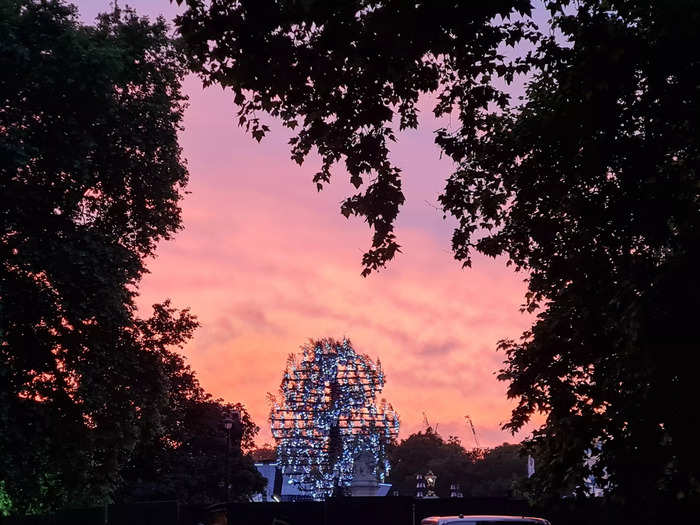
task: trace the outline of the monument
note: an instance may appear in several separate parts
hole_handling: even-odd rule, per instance
[[[378,496],[379,484],[377,478],[374,457],[370,452],[363,452],[355,457],[353,465],[353,472],[351,486],[351,493],[353,497],[364,496]]]

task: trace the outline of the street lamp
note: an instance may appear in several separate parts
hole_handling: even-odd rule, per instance
[[[437,497],[434,491],[436,483],[438,476],[433,473],[430,469],[425,476],[425,480],[427,484],[427,491],[426,498],[435,498]]]
[[[233,425],[233,421],[228,413],[224,418],[223,423],[226,430],[226,444],[225,467],[225,483],[224,487],[225,491],[225,500],[227,504],[230,500],[230,464],[229,460],[230,454],[230,431]]]
[[[230,460],[231,438],[231,432],[234,422],[240,424],[241,414],[239,409],[236,408],[226,414],[223,421],[224,426],[226,430],[227,441],[226,445],[225,478],[225,499],[226,503],[230,503],[230,491],[231,487],[230,480]]]

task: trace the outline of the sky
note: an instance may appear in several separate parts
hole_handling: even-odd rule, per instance
[[[520,313],[526,287],[524,275],[506,267],[504,260],[475,256],[472,268],[463,269],[450,253],[451,221],[443,219],[437,199],[452,168],[434,143],[434,129],[451,126],[450,116],[434,119],[428,98],[424,100],[419,130],[401,133],[391,157],[402,170],[406,200],[395,230],[403,252],[383,271],[362,278],[361,256],[371,243],[371,230],[359,219],[347,220],[338,213],[341,200],[353,191],[342,168],[337,168],[332,186],[319,193],[311,181],[319,162],[313,155],[301,168],[289,159],[288,132],[272,122],[272,133],[259,144],[234,123],[235,109],[231,94],[215,87],[204,89],[196,77],[187,77],[184,88],[190,98],[180,139],[190,172],[189,193],[182,203],[184,229],[171,241],[160,243],[157,257],[147,262],[150,272],[140,286],[139,309],[148,316],[152,304],[170,298],[176,307],[189,307],[202,324],[183,351],[205,390],[228,401],[243,403],[261,429],[257,443],[270,442],[267,393],[277,393],[287,357],[310,339],[348,337],[356,350],[381,361],[387,380],[383,394],[401,416],[401,439],[425,427],[425,419],[444,436],[457,435],[468,449],[476,444],[464,418],[467,414],[473,420],[481,447],[522,440],[529,429],[515,436],[501,429],[515,403],[506,398],[506,385],[495,378],[506,356],[495,349],[499,339],[516,338],[530,326],[533,317]],[[166,0],[132,0],[128,4],[144,15],[171,17],[178,10]],[[88,23],[111,3],[105,0],[78,0],[81,17]]]

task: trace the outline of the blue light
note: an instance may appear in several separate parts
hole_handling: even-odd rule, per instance
[[[357,354],[347,339],[340,342],[329,339],[323,339],[302,347],[302,355],[289,357],[280,388],[280,401],[273,400],[270,416],[272,434],[277,444],[278,462],[284,473],[289,476],[289,482],[318,499],[330,495],[336,482],[343,487],[351,484],[354,458],[366,450],[374,456],[378,480],[384,480],[389,471],[386,448],[398,435],[399,419],[392,406],[384,400],[377,407],[376,398],[384,387],[385,377],[378,360],[376,366],[367,355]]]

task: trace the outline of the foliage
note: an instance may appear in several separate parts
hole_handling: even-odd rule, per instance
[[[119,470],[139,441],[159,431],[165,408],[167,355],[154,347],[179,346],[190,336],[195,324],[186,312],[172,318],[157,309],[153,319],[137,320],[134,303],[136,287],[145,270],[144,259],[153,254],[157,241],[168,238],[181,227],[179,203],[188,177],[177,141],[185,100],[179,89],[184,70],[163,19],[152,23],[128,11],[101,17],[94,28],[79,24],[75,9],[59,0],[0,0],[0,259],[0,479],[16,513],[41,512],[65,506],[93,505],[106,501],[119,482]]]
[[[398,490],[402,495],[416,496],[416,474],[424,474],[430,469],[438,478],[435,492],[440,497],[450,498],[450,485],[457,482],[465,497],[511,497],[517,494],[515,486],[524,479],[527,472],[522,446],[505,443],[492,449],[478,449],[467,451],[461,444],[458,438],[452,436],[446,441],[433,428],[429,427],[422,431],[411,435],[392,448],[390,453],[391,469],[390,480],[393,485],[393,490]]]
[[[687,415],[694,393],[693,355],[699,346],[691,315],[700,307],[699,242],[700,207],[698,173],[700,154],[696,123],[700,110],[697,87],[700,82],[700,38],[695,25],[700,19],[698,2],[586,2],[581,3],[570,15],[555,10],[553,22],[572,44],[564,47],[550,38],[542,40],[538,55],[539,72],[532,78],[523,107],[500,118],[500,128],[469,161],[498,183],[512,203],[488,218],[503,226],[484,240],[494,253],[506,252],[514,263],[530,270],[528,308],[542,306],[536,323],[519,342],[503,341],[509,359],[500,377],[510,382],[509,395],[519,400],[508,428],[519,429],[537,409],[547,414],[546,424],[535,433],[532,446],[538,468],[534,491],[549,494],[573,485],[582,490],[581,480],[592,474],[610,494],[630,502],[651,502],[659,495],[673,500],[700,496],[700,461],[689,438],[700,431],[700,419]],[[466,179],[453,178],[451,182],[462,188]],[[597,461],[584,461],[591,453]]]
[[[477,78],[480,73],[512,76],[515,66],[504,65],[496,50],[503,40],[516,40],[529,31],[521,21],[500,25],[489,24],[494,15],[506,15],[514,9],[524,14],[530,11],[528,0],[496,0],[488,2],[444,2],[305,1],[245,0],[240,2],[188,0],[175,0],[190,7],[176,22],[185,41],[192,68],[202,75],[206,84],[216,83],[232,89],[239,109],[238,120],[259,142],[269,130],[257,113],[263,111],[279,118],[288,129],[300,129],[290,142],[292,159],[300,165],[314,146],[323,160],[313,180],[319,190],[330,181],[333,164],[344,162],[352,184],[361,191],[342,202],[341,213],[363,217],[374,231],[371,249],[363,256],[364,275],[390,261],[399,248],[392,229],[404,197],[401,188],[400,169],[389,160],[389,144],[395,140],[395,129],[415,128],[418,123],[416,106],[420,93],[442,89],[436,114],[448,112],[453,101],[468,89],[481,94],[476,106],[467,111],[473,112],[493,101],[505,105],[505,99],[489,85],[489,77]]]
[[[317,499],[332,495],[335,487],[349,487],[356,459],[360,453],[369,454],[374,461],[373,472],[381,482],[388,471],[387,447],[396,439],[399,428],[398,416],[386,399],[376,400],[386,383],[380,362],[375,363],[365,354],[357,354],[349,340],[320,339],[303,346],[300,356],[290,355],[281,381],[279,401],[271,396],[270,424],[273,437],[277,444],[278,463],[284,474],[302,491]]]
[[[519,402],[507,427],[517,431],[539,410],[547,417],[530,444],[539,465],[533,483],[534,495],[555,495],[574,487],[591,474],[605,482],[609,494],[627,501],[650,501],[659,495],[677,499],[699,496],[700,460],[691,441],[700,431],[700,420],[688,403],[695,397],[693,356],[699,345],[692,318],[700,307],[698,166],[700,162],[698,133],[700,68],[700,5],[697,1],[591,0],[544,0],[548,20],[535,20],[530,1],[454,2],[215,0],[175,0],[189,7],[177,21],[193,68],[206,81],[233,89],[240,121],[258,141],[268,130],[258,114],[265,111],[299,133],[291,140],[292,158],[300,163],[314,146],[324,162],[314,180],[320,187],[329,181],[331,165],[343,161],[354,184],[363,191],[343,202],[342,213],[363,216],[374,230],[372,249],[363,257],[365,275],[392,258],[398,248],[392,225],[403,199],[399,169],[388,157],[396,128],[416,127],[418,94],[435,93],[435,115],[454,112],[460,121],[454,130],[438,129],[435,142],[456,164],[440,200],[444,210],[458,219],[452,245],[456,258],[468,266],[473,249],[490,256],[505,255],[509,263],[530,274],[525,308],[540,315],[520,341],[502,341],[508,360],[499,378],[510,382],[508,394]],[[510,100],[502,87],[524,73],[527,90],[522,100]],[[594,449],[599,461],[585,461]]]
[[[390,454],[391,471],[390,478],[392,485],[392,490],[399,490],[400,494],[414,497],[416,493],[416,474],[424,474],[430,470],[439,477],[435,492],[441,497],[450,497],[450,483],[459,483],[464,495],[470,495],[469,490],[473,484],[472,469],[475,457],[464,449],[458,441],[454,440],[445,442],[442,437],[429,426],[425,431],[412,434],[391,449]]]
[[[223,425],[224,419],[235,411],[239,413],[239,419],[232,418],[229,470],[232,500],[247,501],[249,496],[264,489],[264,481],[252,464],[252,458],[243,454],[254,446],[254,437],[259,430],[242,405],[227,403],[219,399],[213,399],[200,385],[194,373],[181,356],[168,348],[184,341],[171,338],[195,326],[194,319],[185,311],[178,314],[167,302],[162,305],[154,305],[154,316],[149,321],[138,321],[138,326],[144,337],[141,346],[160,357],[166,397],[162,407],[159,431],[140,441],[121,472],[122,482],[116,498],[123,501],[148,501],[171,499],[190,504],[211,503],[224,500],[226,492],[219,485],[225,481],[225,459],[227,451],[226,431]]]
[[[199,399],[187,399],[182,409],[182,420],[152,442],[141,444],[123,471],[124,482],[118,498],[124,501],[149,501],[173,499],[190,504],[208,504],[226,500],[225,482],[226,476],[225,470],[227,449],[226,430],[223,425],[224,418],[234,409],[243,414],[242,423],[234,421],[234,426],[230,431],[229,474],[231,501],[249,501],[250,496],[263,490],[266,482],[254,467],[252,457],[245,453],[246,443],[250,442],[258,429],[250,420],[249,415],[240,404],[235,405],[212,399],[206,395]]]
[[[477,457],[474,467],[474,475],[475,482],[470,491],[471,495],[477,497],[487,496],[492,497],[507,497],[522,496],[521,489],[527,474],[527,460],[524,454],[524,447],[520,444],[504,443],[491,449],[487,449]]]
[[[12,511],[12,502],[9,497],[5,491],[4,486],[4,481],[0,481],[0,517],[4,517],[10,515]]]
[[[262,446],[256,447],[251,450],[251,455],[254,461],[258,462],[271,461],[276,461],[277,457],[276,448],[273,444],[265,443]]]

